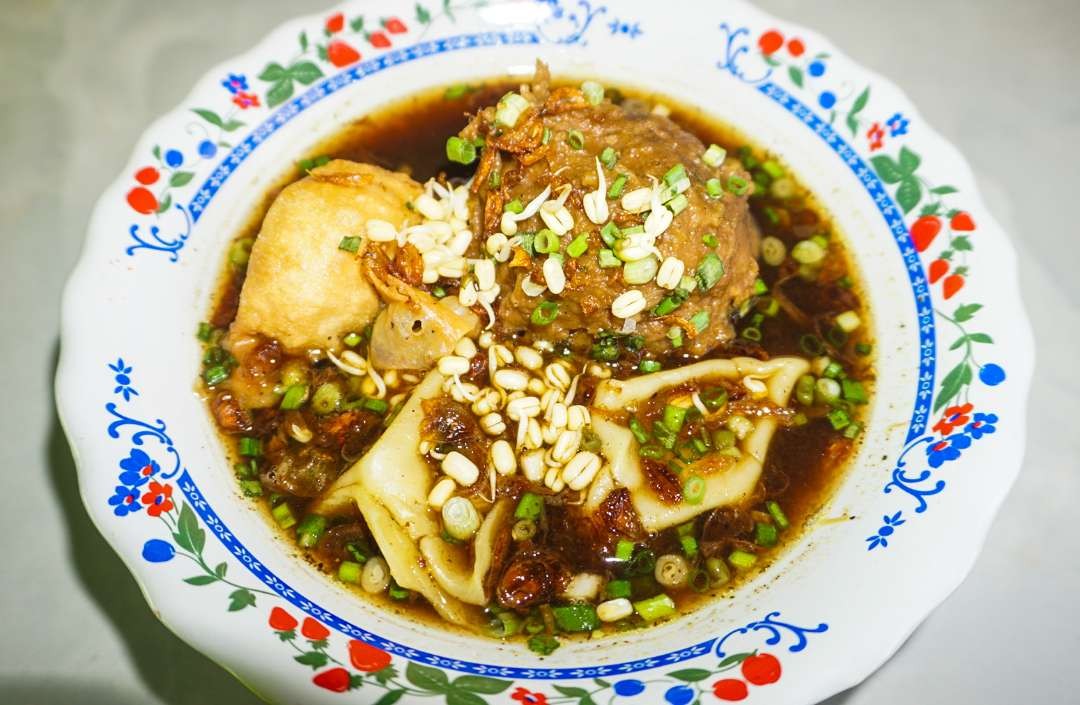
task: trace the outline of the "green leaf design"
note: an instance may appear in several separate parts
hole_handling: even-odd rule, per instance
[[[801,88],[803,87],[803,73],[801,69],[795,66],[789,66],[788,73],[792,83]]]
[[[449,686],[446,674],[440,669],[422,665],[410,661],[407,665],[405,675],[409,682],[421,689],[438,693],[446,692]]]
[[[963,386],[971,381],[972,374],[966,358],[950,371],[942,381],[937,398],[934,403],[934,413],[938,412],[942,408],[959,393]]]
[[[859,95],[854,102],[850,111],[850,114],[855,115],[859,114],[866,106],[870,95],[870,88],[868,85]]]
[[[186,501],[182,506],[177,524],[178,530],[172,535],[180,546],[200,556],[205,543],[205,532],[199,527],[197,517]]]
[[[973,249],[970,240],[967,236],[958,236],[953,239],[951,246],[952,248],[959,251],[970,251]]]
[[[265,67],[258,77],[259,79],[268,82],[274,82],[279,81],[287,76],[287,70],[282,66],[276,62],[272,62]]]
[[[160,214],[164,212],[171,206],[172,200],[171,194],[166,193],[159,205],[156,212]]]
[[[594,678],[595,683],[602,688],[607,688],[611,687],[611,683],[601,678]]]
[[[309,46],[309,41],[307,36],[306,31],[302,31],[299,36],[299,44],[302,52],[306,52]]]
[[[226,562],[220,562],[214,569],[214,575],[220,578],[225,576],[228,567]]]
[[[711,676],[712,672],[706,669],[696,668],[691,668],[687,669],[683,669],[668,673],[667,675],[678,680],[686,682],[697,682],[705,679]]]
[[[913,177],[908,177],[901,182],[896,194],[896,199],[905,214],[910,213],[918,204],[922,196],[922,190],[919,181]]]
[[[732,654],[722,660],[718,665],[718,669],[723,669],[743,662],[747,658],[751,656],[755,652],[744,652],[740,653]]]
[[[152,149],[152,154],[159,162],[161,159],[161,153],[159,145],[155,145]]]
[[[417,2],[416,7],[416,17],[417,21],[423,24],[429,24],[431,21],[431,14],[424,6]]]
[[[185,583],[196,586],[203,586],[211,584],[219,580],[215,575],[199,575],[184,579]]]
[[[363,30],[364,26],[364,16],[357,16],[350,22],[350,26],[353,32],[359,33]]]
[[[451,5],[451,0],[443,0],[443,11],[452,22],[456,22],[456,19],[453,13],[453,9]]]
[[[398,672],[394,665],[391,664],[372,674],[377,682],[384,685],[394,679],[398,676]]]
[[[405,690],[393,690],[386,693],[375,702],[375,705],[393,705],[399,701],[405,694]]]
[[[993,338],[987,334],[983,333],[971,333],[968,337],[972,342],[984,344],[993,344]]]
[[[234,612],[239,611],[250,606],[255,606],[256,602],[255,595],[250,591],[244,588],[240,588],[230,593],[230,603],[227,611]]]
[[[772,67],[778,67],[782,64],[771,55],[765,55],[762,57],[766,63]]]
[[[857,136],[859,128],[859,123],[857,118],[855,114],[848,113],[845,121],[847,126],[851,132],[852,136]]]
[[[899,164],[904,173],[908,175],[913,174],[917,169],[921,162],[921,158],[915,153],[903,145],[899,153]]]
[[[239,128],[244,126],[246,124],[243,122],[235,119],[231,119],[222,126],[222,129],[228,132],[234,131]]]
[[[577,698],[588,695],[588,690],[582,688],[556,685],[553,685],[553,688],[560,693],[567,696]]]
[[[451,689],[446,692],[446,701],[447,705],[487,705],[487,701],[478,695],[467,691],[461,690]]]
[[[326,654],[316,651],[309,651],[294,657],[294,660],[301,664],[309,666],[316,670],[326,665],[329,660]]]
[[[898,163],[891,157],[887,155],[879,155],[870,159],[872,165],[880,178],[886,183],[891,184],[900,182],[905,176]]]
[[[196,108],[191,110],[207,122],[218,127],[223,127],[223,120],[216,112],[206,109]]]
[[[310,61],[301,61],[294,64],[289,70],[289,75],[294,79],[304,85],[309,85],[316,80],[324,75],[316,64]]]
[[[466,690],[471,692],[487,694],[497,694],[502,692],[512,685],[512,681],[503,680],[481,676],[471,675],[466,675],[457,678],[451,683],[451,687]]]
[[[293,80],[287,77],[280,80],[272,86],[266,95],[266,99],[268,107],[274,107],[289,99],[293,94]]]
[[[930,190],[931,193],[939,195],[946,195],[955,193],[959,190],[954,187],[949,185],[942,185],[934,188]]]
[[[960,323],[962,323],[972,319],[975,313],[982,308],[982,304],[964,304],[957,308],[953,315],[954,320]]]
[[[180,187],[184,186],[190,182],[194,176],[194,172],[184,171],[177,171],[172,174],[169,181],[169,185],[172,187]]]

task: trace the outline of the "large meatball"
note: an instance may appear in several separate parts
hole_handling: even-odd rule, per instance
[[[731,314],[750,297],[758,269],[754,258],[758,235],[746,203],[753,183],[735,159],[726,159],[717,169],[702,161],[706,148],[697,138],[666,117],[631,102],[619,106],[606,99],[592,106],[577,87],[549,88],[543,66],[530,90],[522,91],[530,104],[512,129],[499,129],[494,108],[484,109],[461,134],[465,139],[485,138],[484,150],[473,186],[483,204],[473,226],[486,236],[497,232],[504,205],[515,200],[525,205],[550,185],[554,197],[565,184],[571,187],[564,204],[573,218],[573,227],[559,239],[566,282],[563,292],[531,296],[521,288],[526,275],[532,282],[545,283],[543,265],[547,255],[535,253],[526,260],[519,254],[508,267],[500,267],[504,294],[498,306],[499,325],[508,330],[530,327],[530,316],[542,300],[558,301],[558,317],[545,328],[544,336],[557,341],[576,331],[621,331],[633,328],[652,353],[672,351],[668,331],[675,325],[683,329],[684,351],[701,355],[732,336]],[[608,187],[625,175],[623,194],[660,182],[672,167],[681,164],[690,180],[685,205],[655,242],[661,258],[677,257],[691,277],[705,260],[716,273],[715,259],[724,265],[722,277],[706,291],[699,285],[674,311],[653,310],[665,297],[681,295],[654,282],[632,285],[625,282],[622,266],[601,267],[602,225],[591,223],[583,207],[583,198],[598,187],[596,160],[608,146],[617,152],[617,163],[602,170]],[[642,292],[647,306],[630,323],[612,314],[612,302],[632,287]],[[624,211],[618,198],[607,200],[609,219],[624,230],[643,224],[647,214]],[[588,250],[579,257],[569,256],[565,247],[581,233],[588,237]],[[546,227],[538,214],[516,224],[520,233],[534,233]],[[726,186],[720,196],[709,196],[706,185],[711,178]]]

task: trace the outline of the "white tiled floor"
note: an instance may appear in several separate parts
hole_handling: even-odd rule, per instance
[[[90,206],[127,160],[132,142],[151,120],[177,103],[207,67],[245,49],[302,7],[288,0],[154,2],[5,0],[0,17],[0,143],[3,162],[0,180],[0,369],[5,370],[0,407],[0,535],[4,564],[0,574],[0,701],[22,704],[255,703],[256,699],[224,672],[175,638],[152,616],[128,574],[88,521],[77,496],[71,459],[51,405],[51,383],[56,354],[59,290],[79,251]],[[1076,703],[1080,677],[1073,655],[1080,649],[1080,541],[1076,504],[1080,494],[1080,392],[1073,368],[1080,336],[1080,277],[1076,273],[1076,206],[1080,157],[1080,93],[1075,73],[1080,57],[1080,2],[992,0],[877,2],[762,0],[764,8],[825,33],[849,54],[904,86],[929,121],[969,157],[994,214],[1012,234],[1021,257],[1021,279],[1039,343],[1026,468],[997,521],[971,577],[914,635],[897,656],[861,686],[832,700],[833,705]],[[880,595],[882,610],[903,595]]]

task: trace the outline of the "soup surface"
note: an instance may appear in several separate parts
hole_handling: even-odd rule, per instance
[[[564,639],[641,628],[684,613],[728,590],[769,562],[816,511],[857,444],[873,379],[867,317],[841,237],[777,155],[763,154],[728,128],[677,102],[627,88],[549,81],[542,66],[532,86],[502,79],[423,92],[358,120],[299,161],[229,248],[219,293],[199,336],[204,344],[202,385],[211,413],[233,453],[238,485],[313,565],[384,608],[522,642],[547,655]]]

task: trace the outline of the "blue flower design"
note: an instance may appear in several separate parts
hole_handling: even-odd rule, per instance
[[[836,104],[837,100],[836,95],[830,91],[822,91],[817,98],[820,106],[825,109],[830,109]]]
[[[118,358],[117,363],[108,365],[108,368],[114,372],[114,380],[117,386],[114,388],[113,393],[122,395],[125,401],[129,401],[132,396],[137,396],[138,392],[131,386],[131,373],[133,368],[129,365],[126,365],[122,358]]]
[[[636,696],[644,691],[645,687],[644,683],[636,679],[625,679],[615,683],[613,689],[616,695],[626,697]]]
[[[1005,380],[1006,376],[1005,372],[999,365],[992,363],[988,363],[980,368],[979,373],[979,377],[982,382],[989,386],[996,386]]]
[[[826,64],[822,61],[818,59],[811,62],[807,67],[807,71],[810,76],[819,77],[823,75],[826,71]]]
[[[217,153],[217,145],[211,140],[207,139],[200,142],[198,146],[198,151],[200,156],[207,159],[211,158]]]
[[[975,439],[979,439],[984,435],[996,432],[996,424],[999,417],[995,414],[974,413],[972,422],[965,427],[965,432]]]
[[[119,481],[133,490],[146,483],[149,478],[160,472],[160,465],[141,449],[132,449],[131,454],[125,459],[121,460],[119,464],[122,471],[119,476]]]
[[[184,160],[182,152],[175,149],[170,149],[164,153],[164,160],[166,165],[172,168],[176,168],[182,165]]]
[[[907,521],[902,518],[902,512],[898,511],[891,516],[885,514],[882,519],[883,523],[876,534],[866,539],[869,545],[867,550],[871,550],[879,546],[884,547],[888,547],[888,537],[894,533],[896,527],[903,524]]]
[[[242,74],[237,74],[229,73],[227,78],[221,81],[221,85],[232,94],[236,94],[239,92],[248,90],[248,83],[246,77]]]
[[[617,19],[613,19],[608,25],[612,35],[616,35],[621,34],[633,39],[643,34],[643,30],[640,27],[640,22],[631,23],[627,22],[623,22]]]
[[[175,555],[176,551],[172,544],[166,541],[158,539],[150,539],[145,542],[141,554],[144,559],[152,563],[162,563],[171,560]]]
[[[958,459],[961,455],[961,451],[971,446],[971,437],[963,433],[951,435],[927,446],[926,451],[930,467],[937,468],[946,462]]]
[[[108,504],[114,507],[114,515],[122,517],[130,513],[137,512],[141,507],[139,501],[139,493],[137,489],[133,487],[117,486],[114,491],[114,495],[108,499]]]
[[[664,695],[665,700],[672,705],[686,705],[692,701],[695,696],[695,692],[690,686],[680,685],[669,688]]]
[[[908,132],[909,120],[905,119],[900,112],[896,112],[885,122],[890,132],[890,136],[894,137],[907,134]]]

